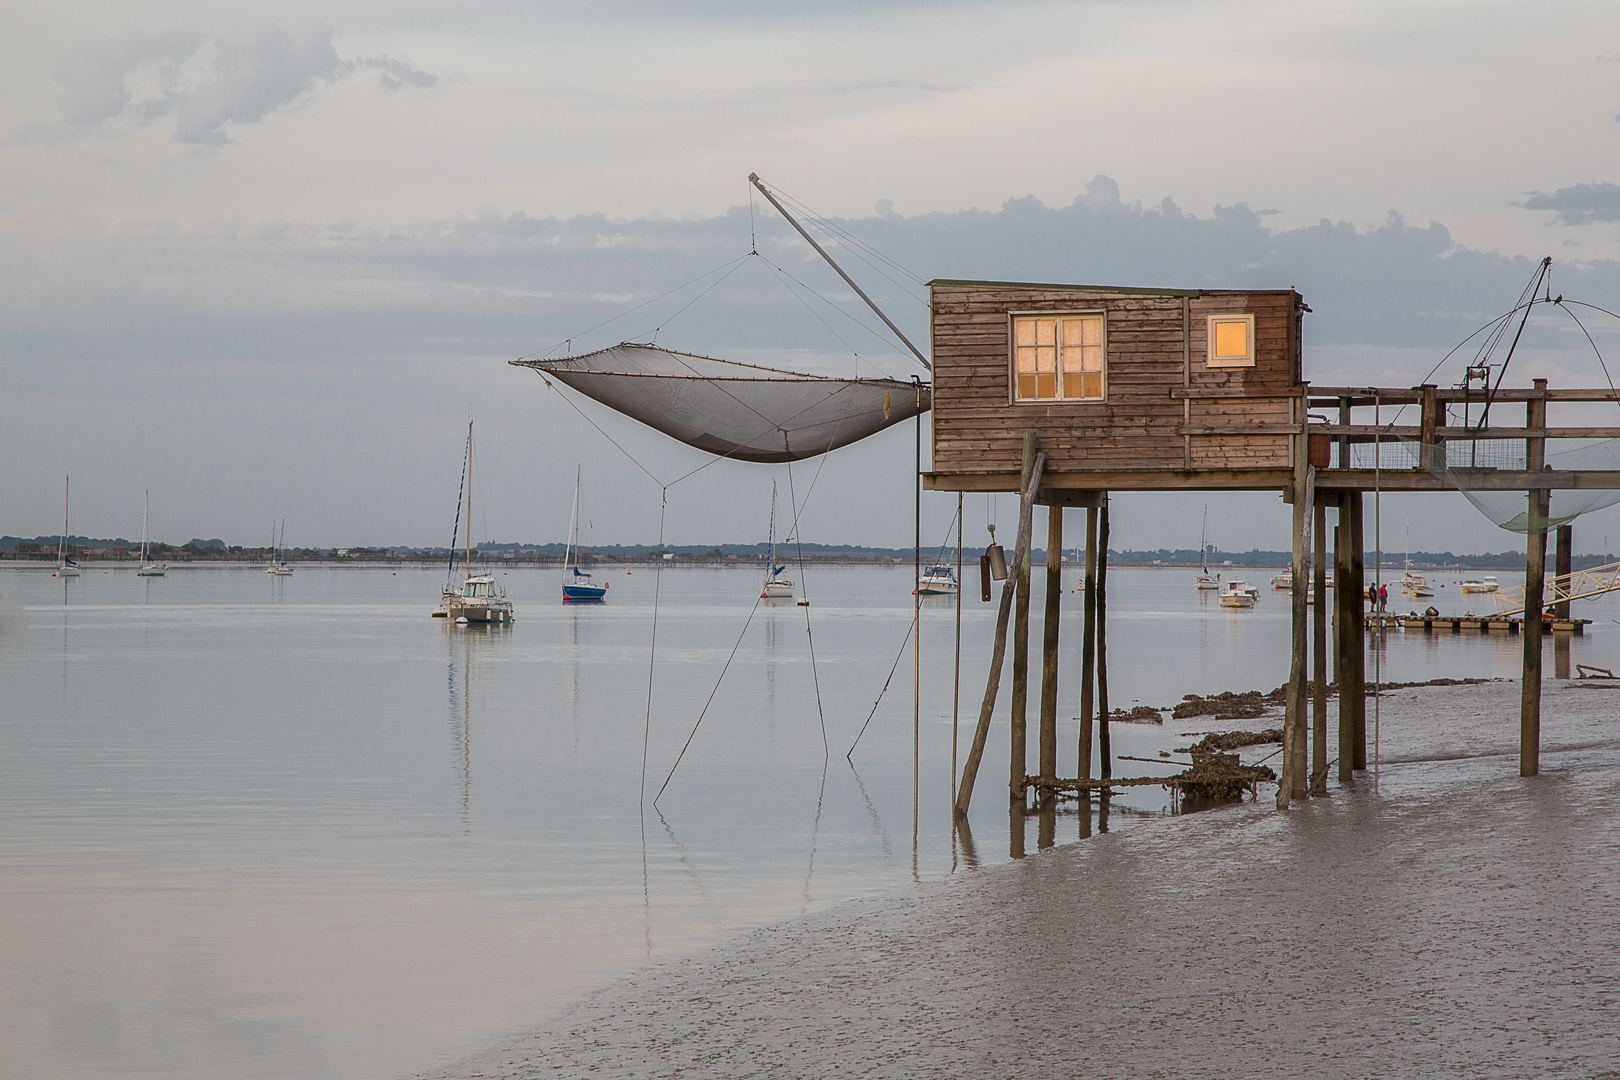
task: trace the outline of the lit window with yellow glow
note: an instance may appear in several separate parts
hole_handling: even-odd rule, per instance
[[[1013,317],[1015,396],[1016,401],[1101,400],[1105,397],[1104,320],[1101,314],[1083,315],[1030,315]]]
[[[1207,365],[1213,368],[1251,367],[1255,364],[1254,319],[1253,314],[1235,314],[1231,315],[1210,315],[1207,321]]]

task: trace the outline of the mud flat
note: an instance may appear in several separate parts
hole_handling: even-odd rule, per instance
[[[689,959],[656,965],[573,1006],[535,1030],[430,1076],[448,1078],[606,1077],[1175,1077],[1620,1077],[1620,687],[1548,682],[1544,700],[1542,776],[1517,777],[1517,683],[1395,690],[1380,701],[1380,771],[1281,814],[1263,800],[1107,834],[896,895],[858,900],[752,934]]]

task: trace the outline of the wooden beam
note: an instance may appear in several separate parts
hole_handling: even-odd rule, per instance
[[[958,789],[955,812],[958,817],[966,817],[988,734],[991,717],[998,694],[1002,668],[1005,655],[1006,635],[1016,583],[1013,575],[1009,575],[1003,586],[986,689],[974,738]],[[1045,454],[1037,454],[1029,483],[1021,500],[1017,541],[1014,552],[1014,562],[1019,561],[1029,542],[1030,524],[1035,496],[1045,464]]]
[[[1228,490],[1285,491],[1292,485],[1292,469],[1267,467],[1254,469],[1206,470],[1107,470],[1051,473],[1042,482],[1047,491],[1066,490],[1158,491],[1163,490]],[[1012,472],[936,471],[924,474],[924,490],[980,492],[1018,492],[1019,475]]]

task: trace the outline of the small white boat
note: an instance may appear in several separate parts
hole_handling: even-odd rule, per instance
[[[81,572],[75,560],[66,555],[65,541],[69,528],[69,509],[70,477],[65,479],[64,510],[64,527],[59,541],[58,562],[54,576],[61,578],[77,577],[81,576]]]
[[[267,570],[268,574],[275,576],[291,576],[295,569],[283,559],[285,522],[283,518],[281,525],[280,541],[277,540],[275,523],[272,527],[272,547],[274,551],[273,559]]]
[[[1218,573],[1212,575],[1209,570],[1207,559],[1208,548],[1207,539],[1207,502],[1204,511],[1204,520],[1203,531],[1201,535],[1201,572],[1196,581],[1195,588],[1200,591],[1220,590],[1221,586],[1221,579]]]
[[[953,568],[947,565],[937,564],[925,567],[919,579],[916,591],[918,595],[956,595],[959,591],[959,584]]]
[[[147,491],[143,511],[143,528],[140,566],[137,571],[137,575],[142,577],[165,576],[167,568],[166,563],[151,560],[149,550],[149,491]]]
[[[768,548],[765,577],[762,584],[761,599],[786,599],[794,597],[794,584],[792,580],[782,576],[786,566],[777,564],[777,549],[774,533],[774,526],[777,497],[777,486],[773,479],[773,491],[768,533]]]
[[[1291,572],[1273,575],[1271,581],[1272,587],[1276,590],[1291,590],[1293,583],[1293,577]]]
[[[474,573],[471,560],[472,444],[472,423],[470,422],[464,469],[466,504],[469,527],[464,565],[464,579],[459,588],[447,582],[442,591],[441,605],[432,612],[434,617],[444,617],[459,625],[475,623],[509,624],[515,620],[513,606],[490,572]],[[456,537],[453,532],[449,570],[453,580]],[[461,516],[461,494],[458,492],[457,530]]]
[[[1245,609],[1252,608],[1258,600],[1258,590],[1249,587],[1246,581],[1239,579],[1232,579],[1228,584],[1226,590],[1220,593],[1219,600],[1220,606],[1230,608]]]
[[[1496,577],[1487,575],[1482,578],[1465,580],[1461,582],[1461,590],[1466,593],[1493,593],[1499,590],[1499,584]]]

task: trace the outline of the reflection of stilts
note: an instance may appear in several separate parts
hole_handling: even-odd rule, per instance
[[[877,812],[858,773],[850,760],[850,767],[872,822],[874,830],[878,836],[881,848],[885,857],[892,859],[893,854],[890,842],[880,816]]]
[[[819,826],[823,806],[829,761],[824,758],[824,765],[813,826],[809,858],[803,892],[803,901],[800,913],[807,912],[810,901],[810,890],[819,839]]]

